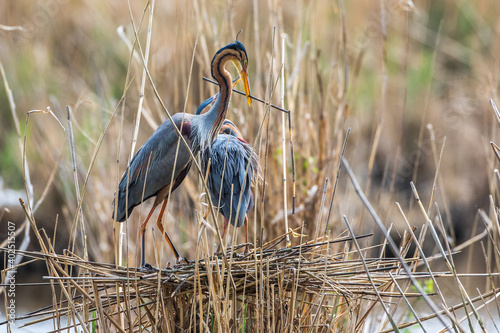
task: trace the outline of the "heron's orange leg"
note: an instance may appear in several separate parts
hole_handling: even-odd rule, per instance
[[[163,220],[163,216],[165,211],[168,200],[166,197],[163,202],[159,215],[157,219],[157,225],[160,231],[164,236],[168,244],[172,250],[177,259],[177,263],[179,263],[185,259],[180,256],[179,253],[173,244],[168,235],[164,230],[162,220]]]
[[[154,212],[157,206],[158,205],[153,205],[153,206],[147,216],[143,223],[141,224],[140,229],[140,235],[142,244],[141,245],[142,249],[141,258],[141,267],[145,267],[145,232],[147,224],[150,218]]]
[[[245,242],[246,244],[244,252],[246,254],[250,252],[249,250],[248,235],[248,219],[246,214],[245,216],[244,224],[245,228]]]
[[[221,240],[222,238],[222,243],[224,243],[224,238],[228,225],[229,221],[225,218],[224,219],[224,226],[222,235]],[[216,253],[219,253],[220,251],[221,245],[219,245],[216,251]]]

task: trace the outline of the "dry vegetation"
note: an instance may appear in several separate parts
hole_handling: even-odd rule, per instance
[[[498,272],[500,268],[498,198],[500,142],[498,110],[499,46],[499,1],[349,1],[133,1],[24,1],[0,2],[0,56],[2,75],[0,94],[0,171],[6,188],[25,189],[24,204],[0,211],[0,246],[5,250],[7,221],[16,221],[18,258],[25,263],[18,267],[16,278],[51,289],[43,308],[25,315],[23,323],[52,322],[54,331],[74,326],[77,332],[134,331],[300,331],[323,332],[422,331],[470,331],[499,330]],[[172,240],[192,264],[172,265],[173,256],[156,229],[147,230],[146,260],[160,270],[139,272],[138,229],[151,203],[136,208],[126,224],[112,223],[111,204],[117,183],[131,156],[170,112],[194,112],[199,103],[216,92],[218,87],[202,79],[210,76],[210,60],[216,50],[233,40],[241,28],[239,39],[249,52],[249,77],[253,95],[289,110],[289,114],[256,102],[249,109],[243,97],[234,94],[228,115],[260,154],[265,180],[254,192],[257,204],[249,216],[252,253],[244,256],[239,248],[244,231],[231,228],[227,254],[214,257],[217,238],[214,230],[223,218],[212,213],[205,222],[202,180],[196,167],[171,198],[165,222]],[[44,266],[44,279],[30,279],[29,271]],[[289,224],[292,247],[285,247],[285,220]],[[2,284],[11,277],[5,261]],[[17,292],[32,287],[19,284]],[[285,80],[282,88],[280,77],[283,67]],[[284,196],[283,169],[287,170]],[[293,189],[296,205],[292,215]]]

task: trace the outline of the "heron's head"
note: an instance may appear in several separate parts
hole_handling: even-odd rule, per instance
[[[237,40],[234,42],[229,44],[218,50],[213,59],[212,60],[212,77],[213,75],[214,67],[214,63],[218,60],[225,63],[225,61],[230,61],[234,64],[237,69],[243,83],[244,89],[248,104],[251,105],[251,100],[250,95],[251,95],[248,78],[248,59],[246,50],[243,44]]]
[[[233,122],[227,119],[225,119],[223,123],[221,128],[220,133],[223,134],[231,135],[245,142],[247,142],[243,139],[243,135]]]

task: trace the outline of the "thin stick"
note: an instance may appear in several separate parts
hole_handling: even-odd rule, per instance
[[[437,162],[435,175],[432,187],[431,194],[427,211],[427,214],[430,215],[430,212],[432,205],[437,185],[438,178],[443,155],[446,141],[446,135],[443,139],[443,141],[441,151],[438,159],[436,162],[436,164]],[[434,133],[431,129],[431,137],[435,139]],[[436,155],[435,158],[437,157]]]
[[[68,105],[66,108],[67,113],[68,127],[68,135],[70,147],[73,175],[75,184],[75,188],[77,200],[77,202],[80,202],[80,191],[78,179],[78,175],[76,165],[76,160],[74,148],[74,139],[71,120],[71,107]],[[88,259],[87,247],[85,239],[86,237],[84,222],[83,213],[81,206],[80,205],[79,210],[81,226],[81,231],[82,243],[84,251],[84,259]],[[74,230],[76,230],[76,225],[72,231],[70,238],[70,242],[72,238]],[[74,250],[75,242],[69,246]]]
[[[336,178],[335,179],[334,186],[330,203],[329,208],[328,214],[325,227],[325,234],[328,229],[329,221],[330,221],[331,213],[333,208],[333,204],[337,186],[341,170],[342,164],[342,160],[344,156],[347,143],[348,139],[351,129],[349,128],[348,127],[345,137],[344,142],[339,160],[339,162],[337,168]]]
[[[150,11],[148,29],[144,58],[144,66],[142,71],[141,84],[139,93],[139,97],[136,115],[135,121],[135,125],[133,135],[130,151],[130,160],[133,158],[137,141],[139,129],[141,121],[142,110],[145,97],[145,87],[147,76],[145,68],[148,66],[149,57],[151,41],[154,6],[154,0],[150,4]],[[138,39],[136,43],[139,43]]]
[[[286,239],[286,247],[291,247],[291,242],[290,237],[288,233],[289,228],[288,223],[287,204],[287,187],[286,176],[287,172],[286,163],[286,156],[285,123],[285,113],[282,113],[282,164],[283,170],[283,208],[285,213],[284,216],[285,227]],[[285,65],[285,35],[282,35],[282,44],[281,79],[281,105],[284,109],[285,85],[284,67]]]
[[[134,57],[140,64],[141,60],[135,50],[135,46],[139,41],[136,33],[133,45],[130,42],[125,35],[123,26],[121,26],[116,29],[118,34],[127,45],[129,47],[130,51],[124,88],[120,103],[118,103],[113,112],[110,123],[118,109],[118,106],[121,105],[121,114],[117,145],[117,161],[116,165],[117,169],[115,184],[116,182],[115,193],[118,193],[119,181],[119,172],[118,172],[121,142],[122,137],[125,107],[125,101],[128,90],[133,81],[131,77],[130,70]],[[114,243],[115,261],[117,266],[124,266],[123,249],[123,240],[129,226],[119,222],[117,239]],[[116,219],[118,207],[118,196],[115,194],[114,203],[114,212],[113,231],[116,238]],[[125,206],[128,206],[128,192],[129,188],[127,185],[126,189]],[[130,16],[132,17],[130,5],[130,1],[127,1]],[[130,181],[130,171],[127,174],[127,183]],[[145,14],[147,3],[141,18],[141,23]],[[127,168],[130,169],[130,158],[127,163]],[[128,219],[128,210],[125,213],[125,218]],[[109,122],[103,133],[105,133],[110,124]],[[126,243],[126,250],[128,253],[128,240]],[[129,264],[127,259],[127,268]],[[97,147],[101,147],[99,143]],[[122,230],[125,228],[125,232]]]
[[[417,314],[415,310],[411,305],[400,286],[399,285],[391,272],[388,272],[388,273],[397,289],[413,315],[424,332],[427,332],[424,327]]]
[[[266,105],[270,105],[270,107],[282,112],[286,113],[290,113],[290,110],[287,110],[283,108],[270,103],[271,102],[267,102],[260,98],[250,95],[250,98],[253,100],[257,101]],[[217,85],[219,84],[215,81],[211,79],[204,77],[203,76],[203,80],[214,84]],[[233,88],[233,92],[246,96],[245,93]]]
[[[291,113],[289,110],[288,115],[289,134],[290,140],[291,161],[292,169],[292,214],[295,214],[296,206],[296,182],[295,169],[294,148],[293,144],[292,127]]]
[[[151,41],[154,7],[154,0],[149,3],[150,8],[148,28],[144,58],[144,65],[142,73],[141,83],[139,97],[135,121],[135,125],[130,150],[130,156],[128,164],[128,170],[130,170],[130,164],[135,152],[142,113],[145,96],[145,87],[147,76],[146,69],[148,65]],[[118,244],[119,262],[124,263],[123,250],[124,243],[123,241],[127,234],[127,231],[125,227],[125,223],[119,223],[119,240]],[[136,39],[135,43],[139,44],[139,40],[136,35]],[[130,12],[130,1],[127,1],[129,10]],[[148,6],[148,3],[144,9],[145,11]],[[125,194],[128,200],[128,193]],[[129,179],[127,179],[127,184],[129,184]],[[127,268],[129,264],[127,259]],[[133,50],[131,54],[135,54]],[[128,185],[127,190],[128,192]]]
[[[419,133],[417,143],[417,150],[412,177],[412,180],[415,184],[417,181],[418,173],[422,151],[425,123],[429,109],[429,102],[431,94],[432,88],[433,74],[435,70],[437,60],[438,50],[440,49],[439,44],[441,40],[441,29],[443,24],[443,20],[440,20],[438,29],[433,49],[433,55],[428,74],[429,75],[425,86],[427,87],[425,94],[424,101],[423,110],[421,118]],[[410,209],[411,211],[414,202],[413,199],[410,202]]]
[[[316,222],[316,228],[314,241],[317,242],[317,241],[319,234],[319,230],[321,226],[322,218],[325,200],[328,187],[329,178],[327,176],[325,179],[322,197],[321,200],[320,206]]]
[[[270,112],[265,112],[263,120],[263,124],[267,118],[267,128],[265,148],[264,159],[263,180],[263,184],[261,194],[261,221],[264,221],[265,203],[266,180],[268,164],[269,135]],[[272,39],[271,60],[269,72],[269,79],[268,83],[269,89],[269,105],[272,99],[272,95],[274,91],[273,86],[273,79],[274,57],[274,46],[275,42],[276,27],[273,27]],[[266,111],[267,111],[271,108],[266,107]],[[262,243],[262,237],[261,240]]]
[[[496,104],[495,103],[491,97],[489,101],[492,107],[496,118],[499,125],[500,125],[500,113],[498,109]]]
[[[490,141],[490,144],[498,160],[500,161],[500,147],[497,145],[492,141]]]

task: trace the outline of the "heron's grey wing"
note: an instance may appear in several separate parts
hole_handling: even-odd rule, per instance
[[[245,215],[251,200],[250,186],[253,172],[253,168],[251,166],[245,178],[246,167],[251,158],[251,156],[242,142],[233,136],[229,135],[219,135],[212,145],[212,149],[208,154],[212,160],[211,165],[211,170],[209,176],[209,187],[214,204],[218,205],[219,193],[221,198],[219,208],[223,216],[229,220],[234,225],[238,227],[243,224]],[[238,205],[242,191],[241,203],[238,211]]]
[[[243,188],[245,200],[245,205],[241,208],[246,207],[245,213],[252,209],[254,206],[254,200],[253,195],[251,191],[251,186],[258,183],[262,175],[261,176],[260,160],[258,156],[251,145],[249,145],[240,135],[236,137],[238,141],[234,140],[235,143],[237,143],[237,152],[238,156],[242,156],[244,158],[239,159],[239,181],[242,186],[244,181],[244,186]],[[246,181],[245,178],[245,173],[248,166],[248,172],[246,175]],[[250,163],[249,167],[247,163]]]
[[[126,170],[119,185],[119,191],[117,220],[122,221],[126,218],[125,209],[126,204],[129,215],[134,207],[150,197],[154,196],[160,191],[171,183],[173,173],[175,181],[181,175],[183,180],[189,169],[190,163],[190,156],[189,152],[183,143],[179,141],[179,150],[176,158],[177,143],[179,139],[177,134],[171,122],[168,120],[163,123],[143,145],[134,156],[130,164],[130,173]],[[190,143],[190,124],[189,119],[185,119],[183,127],[183,135],[187,142]],[[178,127],[181,122],[182,114],[177,114],[172,117]],[[126,196],[128,192],[128,202],[125,202]],[[173,189],[172,192],[180,183],[179,181]]]

